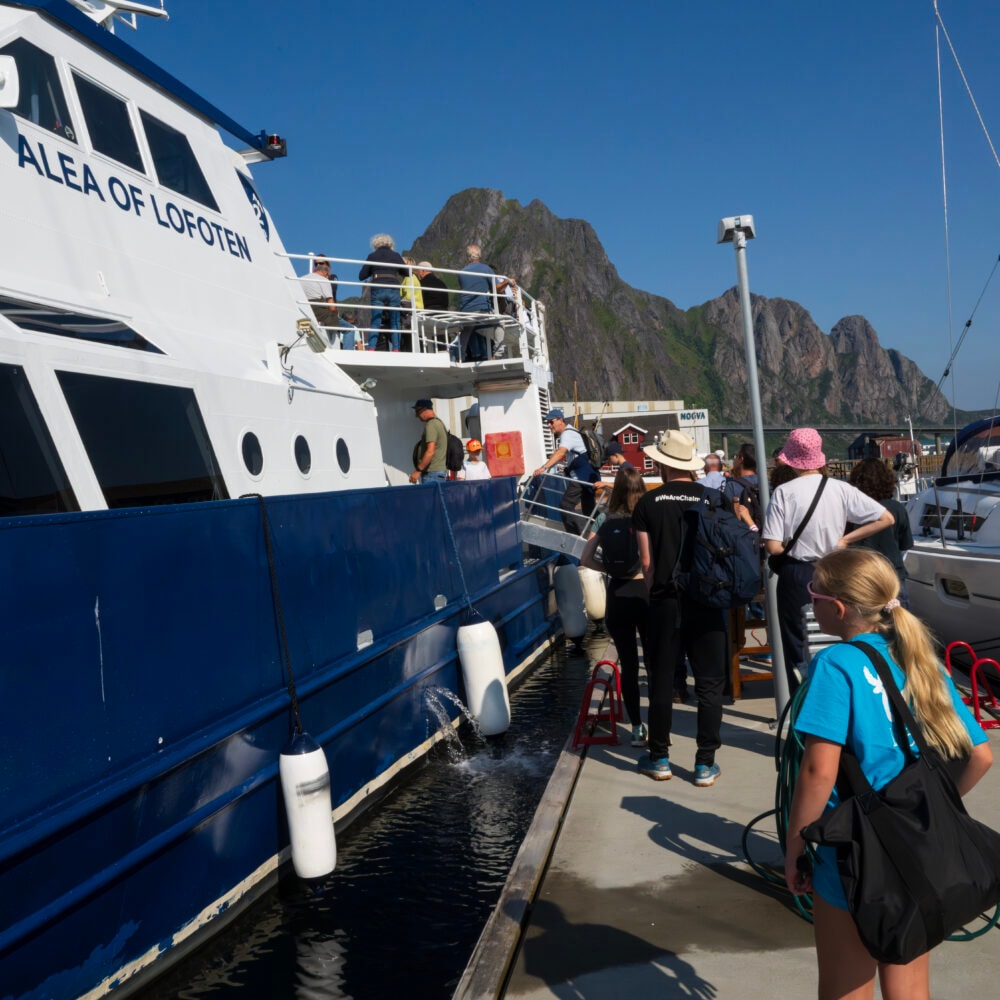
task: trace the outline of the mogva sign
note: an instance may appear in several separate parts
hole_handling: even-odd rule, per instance
[[[707,426],[708,422],[708,412],[704,409],[692,410],[680,411],[678,415],[680,427]]]

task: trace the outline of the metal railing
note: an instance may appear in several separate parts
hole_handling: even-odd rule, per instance
[[[589,516],[579,511],[569,511],[560,506],[565,491],[569,484],[580,482],[567,476],[551,472],[547,472],[537,477],[528,475],[519,486],[519,494],[522,540],[529,544],[565,553],[579,559],[589,536],[593,533],[595,521],[604,510],[597,504]],[[578,534],[567,527],[567,521],[580,530]]]
[[[416,281],[416,289],[423,293],[416,271],[429,271],[414,264],[390,265],[393,269],[406,273],[399,286],[387,286],[401,293],[400,305],[373,304],[370,299],[372,288],[381,286],[341,275],[341,271],[364,267],[370,261],[316,254],[281,253],[297,269],[307,272],[288,279],[301,285],[295,301],[324,334],[330,346],[344,350],[391,350],[393,333],[399,333],[399,352],[414,355],[448,353],[453,363],[462,363],[474,356],[478,360],[521,358],[548,368],[544,304],[522,289],[513,278],[502,274],[476,276],[489,278],[491,291],[477,294],[447,284],[446,275],[455,281],[462,270],[432,267],[429,272],[442,277],[447,287],[433,290],[448,294],[450,306],[466,294],[487,299],[489,311],[433,310],[417,307],[410,280]],[[337,323],[320,323],[315,312],[329,305],[322,299],[309,299],[309,282],[330,281],[337,312]],[[399,315],[399,331],[370,326],[373,312],[383,317],[393,314]],[[330,276],[313,273],[313,264],[318,260],[330,263]]]

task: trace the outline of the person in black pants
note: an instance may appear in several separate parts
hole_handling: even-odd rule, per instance
[[[725,611],[697,604],[675,590],[673,572],[679,552],[683,511],[703,498],[706,489],[691,477],[703,465],[692,439],[680,431],[665,431],[655,444],[642,449],[659,466],[664,486],[648,493],[637,503],[633,515],[642,567],[650,598],[647,634],[646,664],[649,692],[649,754],[638,763],[639,772],[659,781],[673,777],[669,757],[675,670],[680,651],[686,651],[692,671],[697,702],[697,724],[694,784],[701,787],[713,786],[722,772],[714,757],[719,747],[727,664]],[[731,502],[722,496],[722,505],[731,510]]]
[[[635,532],[631,522],[633,509],[646,492],[641,473],[630,465],[617,471],[606,518],[587,542],[580,559],[580,565],[607,574],[607,594],[605,623],[617,651],[620,668],[623,700],[632,730],[632,746],[641,747],[647,744],[647,728],[642,724],[639,679],[639,659],[637,635],[645,656],[647,651],[646,628],[649,606],[648,592],[643,578]],[[601,558],[596,557],[600,546]]]

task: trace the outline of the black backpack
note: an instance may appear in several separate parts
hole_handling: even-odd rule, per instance
[[[593,483],[601,479],[599,470],[603,462],[603,450],[596,436],[592,430],[572,428],[579,433],[585,446],[585,452],[577,455],[566,465],[566,473],[581,481]]]
[[[454,472],[461,471],[463,467],[465,455],[465,449],[461,439],[449,431],[447,433],[447,442],[445,460],[447,470]]]
[[[763,526],[763,510],[760,498],[759,487],[755,485],[744,476],[729,478],[723,490],[730,499],[747,507],[752,519],[760,530]]]
[[[597,533],[600,540],[601,554],[601,562],[606,573],[614,578],[633,578],[640,569],[640,560],[635,530],[630,517],[608,517],[598,529]]]
[[[750,602],[762,590],[760,536],[722,506],[722,497],[718,490],[706,488],[703,498],[682,511],[681,543],[674,573],[674,583],[678,591],[697,603],[713,608],[735,608]]]
[[[580,428],[578,431],[582,438],[586,449],[586,459],[595,470],[599,470],[604,463],[604,451],[601,444],[593,430]]]

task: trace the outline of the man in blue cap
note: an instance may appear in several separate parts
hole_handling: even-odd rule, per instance
[[[588,461],[586,445],[578,431],[565,422],[563,410],[556,408],[549,411],[545,419],[558,441],[558,446],[550,458],[540,467],[533,472],[535,476],[543,475],[561,462],[565,462],[565,475],[570,479],[559,507],[563,512],[562,519],[565,529],[575,534],[582,534],[581,518],[576,510],[582,509],[583,519],[589,518],[595,506],[595,493],[592,484],[599,479],[599,474]]]

